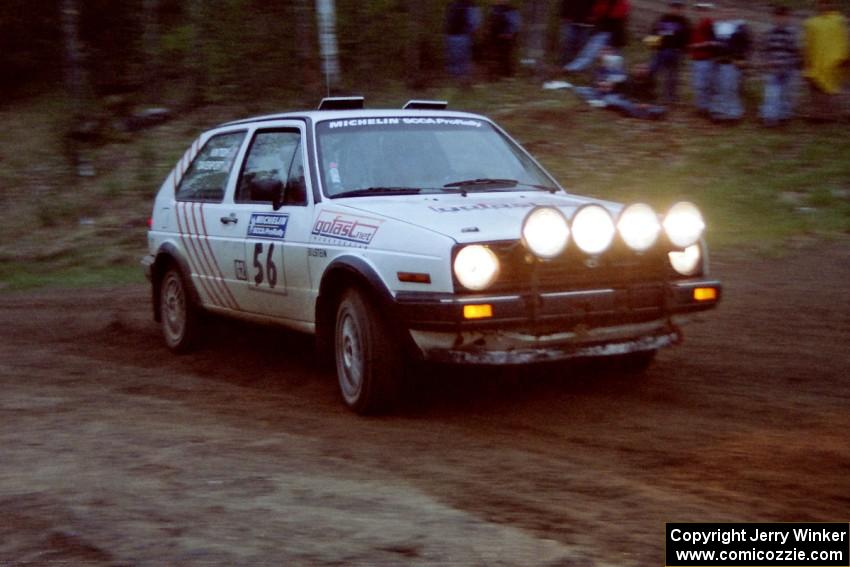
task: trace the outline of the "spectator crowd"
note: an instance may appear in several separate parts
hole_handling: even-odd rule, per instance
[[[757,34],[743,17],[743,12],[730,1],[722,6],[709,2],[669,1],[665,12],[654,22],[643,38],[643,49],[629,50],[629,56],[641,58],[629,67],[624,63],[631,9],[629,0],[561,0],[559,7],[560,27],[559,66],[573,82],[588,76],[591,84],[575,88],[575,92],[591,105],[613,109],[631,117],[655,119],[663,117],[671,106],[683,106],[679,91],[683,73],[689,78],[692,107],[697,114],[718,123],[737,123],[746,114],[741,92],[745,78],[759,77],[761,96],[759,117],[766,126],[779,126],[798,114],[815,121],[831,121],[847,113],[843,92],[850,67],[847,21],[831,0],[812,0],[816,12],[801,23],[785,4],[773,7],[769,29]],[[483,37],[489,77],[513,75],[517,40],[522,30],[519,12],[508,0],[495,0],[484,16],[473,0],[452,0],[446,11],[446,52],[448,72],[459,80],[469,81],[475,37]],[[801,96],[804,79],[808,96]]]

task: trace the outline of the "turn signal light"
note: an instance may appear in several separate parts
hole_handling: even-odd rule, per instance
[[[400,282],[412,283],[429,284],[431,283],[431,279],[430,274],[426,273],[397,272],[397,276]]]
[[[476,319],[489,318],[493,316],[492,304],[479,304],[477,305],[464,305],[463,313],[465,319]]]
[[[695,288],[693,291],[693,296],[694,300],[700,302],[709,301],[713,301],[717,299],[717,288]]]

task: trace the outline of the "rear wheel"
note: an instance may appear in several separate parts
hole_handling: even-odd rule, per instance
[[[188,352],[196,345],[200,333],[199,316],[198,309],[193,300],[183,275],[179,269],[173,266],[167,269],[161,280],[160,287],[159,305],[162,331],[164,339],[168,348],[175,352]]]
[[[338,305],[335,328],[334,343],[336,366],[341,395],[348,407],[360,414],[376,413],[387,410],[396,399],[403,358],[398,347],[381,314],[362,293],[354,289],[349,289],[343,295]]]

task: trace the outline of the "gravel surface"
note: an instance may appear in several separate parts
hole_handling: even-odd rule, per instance
[[[0,493],[0,565],[394,565],[398,564],[615,566],[662,565],[664,521],[845,521],[850,507],[850,293],[850,245],[843,241],[805,247],[777,260],[748,256],[715,259],[715,272],[727,285],[723,304],[686,327],[686,343],[662,353],[648,374],[637,379],[586,365],[484,370],[426,368],[413,371],[406,399],[394,416],[361,419],[341,407],[333,377],[316,363],[309,339],[270,328],[214,323],[207,346],[190,356],[172,356],[162,345],[144,287],[0,294]]]

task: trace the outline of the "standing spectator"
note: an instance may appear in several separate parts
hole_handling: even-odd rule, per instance
[[[661,74],[664,80],[662,99],[666,104],[676,103],[679,78],[679,69],[683,54],[689,43],[691,31],[689,22],[684,14],[685,3],[680,0],[674,0],[669,3],[669,9],[654,24],[650,35],[657,38],[657,50],[650,66],[650,73],[654,78]]]
[[[692,89],[694,94],[697,111],[701,116],[710,116],[710,106],[713,94],[715,63],[714,58],[717,45],[714,33],[714,23],[711,12],[715,6],[709,2],[701,2],[696,5],[699,19],[691,35],[690,49],[692,78]]]
[[[560,65],[564,66],[576,56],[584,46],[590,36],[593,27],[590,21],[594,0],[561,0],[560,9],[561,24],[560,28],[561,40],[561,50]]]
[[[793,107],[793,92],[800,61],[796,35],[789,22],[789,8],[777,5],[774,9],[774,26],[766,33],[761,46],[766,68],[763,104],[761,108],[761,117],[766,126],[775,126],[791,118]]]
[[[516,8],[512,6],[508,0],[496,0],[491,8],[488,20],[490,53],[490,71],[491,77],[506,76],[512,76],[514,72],[514,51],[520,24],[520,17]]]
[[[805,66],[804,73],[809,82],[812,106],[812,118],[818,120],[828,120],[836,117],[840,112],[838,105],[844,77],[844,71],[850,58],[850,49],[848,43],[847,23],[843,15],[834,9],[832,2],[828,0],[818,0],[818,14],[806,20],[804,24],[805,36]]]
[[[734,7],[728,6],[723,9],[723,19],[715,22],[714,29],[715,37],[718,43],[717,48],[715,76],[715,92],[713,97],[710,111],[712,120],[719,122],[738,122],[743,116],[744,110],[740,95],[740,89],[742,72],[751,48],[751,36],[745,22],[735,17]]]
[[[572,72],[585,70],[596,60],[601,50],[608,45],[618,50],[626,45],[627,37],[627,23],[630,7],[628,0],[596,0],[592,11],[591,20],[594,25],[594,32],[578,56],[570,63],[563,68],[567,71]]]
[[[480,22],[480,13],[471,0],[454,0],[447,6],[445,27],[446,35],[446,45],[447,67],[450,74],[454,77],[465,81],[469,79],[471,67],[473,36]]]

